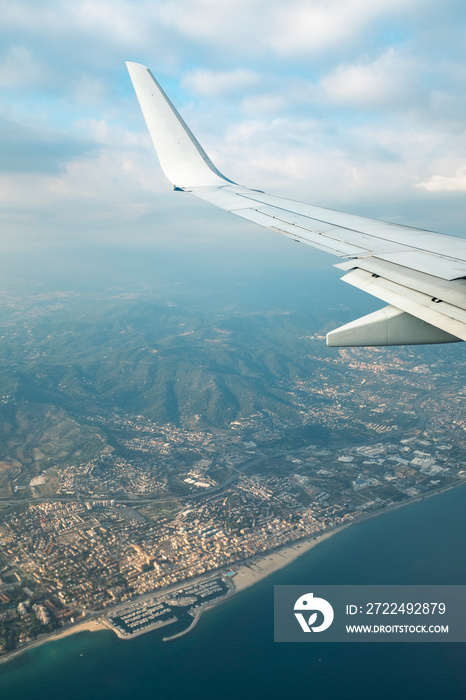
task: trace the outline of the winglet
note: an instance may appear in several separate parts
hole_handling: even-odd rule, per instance
[[[125,62],[152,140],[163,171],[176,189],[188,189],[201,186],[216,186],[223,185],[233,182],[222,175],[211,161],[171,102],[146,66],[131,62]]]

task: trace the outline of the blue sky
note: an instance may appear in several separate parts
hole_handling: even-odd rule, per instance
[[[148,0],[0,1],[0,56],[0,243],[4,253],[104,246],[141,249],[183,245],[203,247],[234,234],[239,241],[274,246],[279,253],[288,242],[273,243],[270,235],[184,195],[172,193],[155,159],[124,64],[125,59],[145,63],[159,79],[219,169],[234,181],[300,200],[462,236],[466,199],[466,7],[461,0]]]

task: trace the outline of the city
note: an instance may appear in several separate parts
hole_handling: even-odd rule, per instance
[[[176,619],[163,596],[174,587],[181,592],[197,581],[216,580],[223,594],[234,592],[237,568],[289,545],[309,541],[384,510],[462,483],[466,474],[461,456],[464,452],[464,386],[452,384],[441,361],[429,367],[404,349],[386,356],[376,350],[342,350],[331,358],[318,356],[318,337],[308,339],[314,350],[315,371],[310,379],[297,378],[286,383],[286,395],[301,416],[300,427],[285,414],[263,409],[244,417],[238,415],[226,428],[208,428],[198,415],[186,425],[167,424],[112,409],[86,416],[85,422],[100,436],[99,448],[90,460],[46,468],[27,480],[27,470],[6,460],[0,464],[3,474],[0,529],[0,651],[3,655],[85,620],[98,618],[124,637],[124,615],[116,615],[121,606],[137,619],[147,614],[147,595],[152,605],[147,630]],[[344,366],[344,391],[335,392],[335,377]],[[16,399],[5,396],[5,406]],[[141,599],[142,613],[135,613]]]

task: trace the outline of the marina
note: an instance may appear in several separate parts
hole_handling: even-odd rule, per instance
[[[186,624],[185,629],[176,635],[184,634],[191,628],[194,620],[198,618],[203,609],[219,602],[233,593],[234,589],[231,583],[222,576],[217,575],[213,577],[175,588],[170,591],[153,595],[124,606],[118,610],[118,614],[107,615],[101,618],[102,622],[116,633],[119,638],[128,639],[176,623]]]

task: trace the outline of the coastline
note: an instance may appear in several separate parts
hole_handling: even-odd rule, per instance
[[[80,632],[96,632],[105,630],[109,628],[103,624],[98,618],[94,619],[89,619],[67,628],[55,632],[48,635],[44,635],[20,648],[14,650],[2,657],[0,657],[0,663],[5,663],[9,661],[23,653],[31,650],[49,642],[55,641]]]
[[[172,641],[186,635],[194,629],[206,611],[215,607],[245,589],[266,578],[273,573],[286,566],[321,542],[354,523],[348,523],[329,532],[313,535],[310,539],[304,540],[298,543],[285,545],[275,552],[255,555],[250,562],[241,564],[233,576],[229,577],[232,587],[229,593],[218,600],[199,608],[190,625],[184,630],[170,637],[164,637],[163,641]],[[21,654],[49,642],[57,641],[65,637],[82,632],[95,632],[110,630],[122,640],[127,641],[136,636],[147,633],[154,629],[149,628],[136,635],[126,636],[120,635],[101,616],[84,621],[40,638],[1,657],[0,663],[6,663]]]
[[[466,485],[465,481],[461,482],[430,493],[423,494],[403,502],[394,504],[387,508],[368,514],[328,531],[297,542],[284,545],[277,550],[263,555],[252,557],[253,561],[241,564],[230,580],[233,585],[231,592],[219,600],[198,609],[192,622],[186,629],[171,636],[163,638],[163,642],[170,642],[182,637],[189,633],[196,627],[202,616],[206,611],[213,608],[242,591],[264,579],[293,562],[303,554],[309,551],[322,542],[345,529],[357,524],[427,499]]]
[[[317,545],[345,529],[354,525],[441,494],[466,485],[466,479],[461,482],[430,493],[426,493],[419,496],[363,516],[327,531],[293,543],[286,544],[274,551],[262,554],[253,555],[250,560],[240,563],[234,574],[228,578],[232,586],[231,591],[217,601],[205,605],[197,610],[192,622],[186,629],[170,637],[163,638],[164,642],[169,642],[186,635],[196,627],[204,612],[215,607],[240,592],[250,587],[291,563]],[[104,617],[105,613],[100,612],[95,617],[78,623],[69,627],[41,637],[1,657],[0,663],[5,663],[25,652],[47,643],[81,632],[96,632],[110,630],[120,638],[124,640],[132,639],[133,635],[126,637],[118,635],[111,625],[107,623]],[[151,631],[150,627],[134,636],[138,636]],[[166,590],[154,591],[154,595],[165,594]],[[222,575],[221,571],[211,571],[212,575]]]

